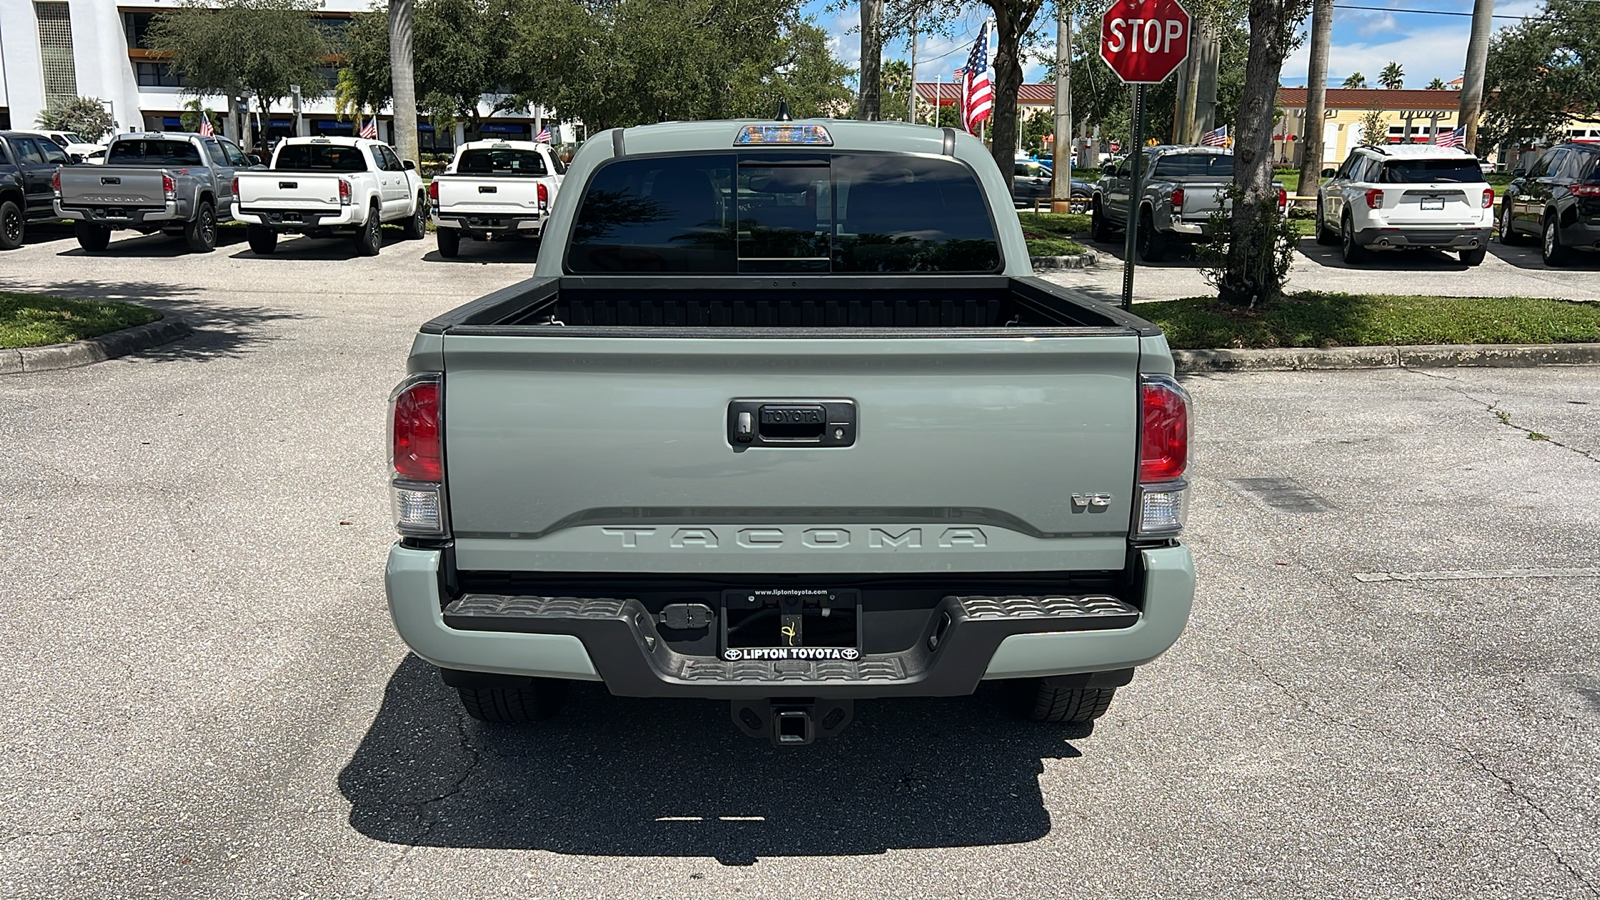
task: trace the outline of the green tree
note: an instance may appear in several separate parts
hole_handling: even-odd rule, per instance
[[[1404,72],[1403,67],[1397,62],[1391,61],[1382,70],[1379,77],[1379,83],[1384,89],[1398,90],[1403,88]]]
[[[906,120],[910,113],[910,94],[913,89],[913,80],[909,63],[904,60],[892,60],[882,65],[880,75],[880,99],[879,118],[890,120]]]
[[[391,101],[393,94],[392,88],[387,14],[381,10],[355,14],[343,32],[342,40],[336,49],[340,56],[341,66],[334,89],[334,100],[337,114],[341,119],[380,109]]]
[[[53,102],[35,118],[38,128],[71,132],[89,143],[95,143],[116,128],[116,122],[100,99],[89,97],[77,97],[70,100]]]
[[[514,76],[508,64],[512,54],[513,30],[507,26],[515,9],[523,5],[519,0],[420,0],[415,9],[415,65],[419,109],[440,125],[464,122],[474,137],[480,133],[486,117],[524,106],[507,88]],[[479,101],[491,97],[489,113],[480,112]]]
[[[170,55],[173,67],[186,79],[185,95],[198,98],[245,96],[251,98],[265,121],[270,119],[271,108],[290,96],[290,85],[299,84],[303,98],[311,101],[325,95],[326,87],[319,70],[332,50],[325,34],[310,15],[321,6],[313,0],[216,0],[215,7],[205,0],[184,0],[178,8],[154,16],[145,42],[152,51]]]
[[[1600,16],[1593,15],[1594,5],[1580,0],[1548,0],[1540,14],[1498,32],[1490,46],[1484,81],[1484,115],[1479,133],[1479,147],[1505,142],[1557,137],[1573,114],[1590,115],[1600,107]]]
[[[1368,86],[1365,76],[1358,71],[1353,73],[1345,79],[1342,85],[1343,89],[1366,89]]]
[[[1356,124],[1362,129],[1362,146],[1380,146],[1386,144],[1388,139],[1388,127],[1387,120],[1381,107],[1373,106],[1365,112]]]
[[[1447,85],[1439,78],[1435,77],[1425,88],[1427,90],[1448,90]]]

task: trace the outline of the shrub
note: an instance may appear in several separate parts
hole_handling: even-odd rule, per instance
[[[116,121],[98,98],[78,97],[70,100],[54,102],[36,117],[37,126],[44,129],[72,132],[87,142],[96,143],[116,128]]]

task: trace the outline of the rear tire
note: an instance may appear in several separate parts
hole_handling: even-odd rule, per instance
[[[458,695],[468,715],[479,721],[498,724],[530,724],[546,720],[556,714],[564,704],[570,682],[553,679],[533,679],[532,683],[521,687],[499,688],[483,688],[457,687]]]
[[[109,227],[98,225],[89,222],[77,221],[73,224],[75,236],[80,246],[84,251],[93,253],[103,251],[108,247],[111,231]]]
[[[428,215],[428,202],[426,194],[419,192],[416,199],[416,207],[412,215],[405,223],[404,238],[408,240],[419,240],[425,237]]]
[[[1057,688],[1039,682],[1027,715],[1035,721],[1056,724],[1085,724],[1101,717],[1107,712],[1116,692],[1116,688]]]
[[[1342,260],[1349,265],[1359,264],[1368,258],[1368,251],[1355,242],[1353,222],[1350,216],[1346,214],[1341,221],[1341,234]]]
[[[1161,232],[1155,227],[1151,211],[1146,209],[1141,212],[1137,245],[1138,255],[1143,261],[1153,263],[1162,261],[1166,251],[1168,240],[1167,235]]]
[[[1500,243],[1510,246],[1521,244],[1524,240],[1523,236],[1514,231],[1514,210],[1508,200],[1503,206],[1500,221]]]
[[[1100,243],[1110,243],[1113,236],[1113,230],[1103,211],[1102,206],[1099,200],[1093,200],[1091,208],[1091,236],[1094,241]]]
[[[1486,249],[1481,247],[1480,248],[1460,251],[1459,256],[1461,262],[1467,266],[1472,267],[1478,266],[1484,261],[1486,254]]]
[[[249,246],[252,252],[258,255],[264,256],[273,254],[278,240],[277,233],[265,227],[250,224],[247,228],[247,238]]]
[[[1547,214],[1544,221],[1541,244],[1541,249],[1544,263],[1551,267],[1565,267],[1571,260],[1572,250],[1561,244],[1558,220],[1554,214]]]
[[[362,256],[377,256],[382,245],[380,209],[376,204],[369,208],[367,218],[356,238],[356,246],[358,254]]]
[[[192,252],[201,253],[211,252],[215,248],[217,236],[217,227],[213,203],[208,200],[202,200],[193,219],[185,225],[184,234],[188,247]]]
[[[22,246],[26,228],[26,220],[21,208],[15,201],[7,200],[0,203],[0,250],[14,250]]]
[[[1324,215],[1323,203],[1319,197],[1316,209],[1316,235],[1315,239],[1317,244],[1327,246],[1332,246],[1340,243],[1340,237],[1338,233],[1326,227]]]
[[[437,246],[441,257],[448,258],[454,258],[458,255],[461,237],[458,229],[441,227],[436,230]]]

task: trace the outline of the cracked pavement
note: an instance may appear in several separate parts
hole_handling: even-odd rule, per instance
[[[433,263],[403,244],[370,261],[320,251],[271,259],[119,256],[111,267],[72,256],[68,238],[0,256],[0,282],[151,297],[194,318],[198,334],[178,344],[83,369],[0,378],[0,566],[8,600],[0,643],[0,897],[15,898],[813,897],[1600,897],[1600,569],[1599,368],[1218,374],[1185,379],[1197,402],[1195,501],[1189,532],[1201,579],[1191,628],[1171,653],[1141,671],[1090,735],[1014,721],[992,687],[969,699],[859,703],[855,721],[838,739],[784,752],[738,734],[723,703],[625,699],[579,684],[560,717],[530,730],[481,727],[391,632],[381,587],[390,530],[383,472],[383,407],[417,323],[527,273],[512,256],[488,266]]]

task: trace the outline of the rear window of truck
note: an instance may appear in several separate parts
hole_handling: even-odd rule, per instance
[[[543,157],[535,151],[512,149],[474,149],[464,151],[454,173],[464,175],[484,175],[522,177],[540,177],[548,174]]]
[[[113,143],[108,152],[107,164],[166,166],[202,165],[202,158],[198,147],[186,141],[156,140],[120,140]]]
[[[1161,157],[1156,164],[1153,177],[1157,179],[1170,178],[1197,177],[1213,178],[1221,180],[1231,179],[1233,175],[1233,156],[1226,154],[1176,154]]]
[[[604,165],[588,184],[574,225],[566,265],[573,274],[647,273],[738,274],[785,272],[869,274],[946,273],[988,273],[1000,270],[1001,258],[995,228],[975,172],[955,161],[885,154],[759,154],[714,153],[691,156],[624,159]]]
[[[1437,182],[1484,183],[1486,179],[1476,159],[1409,159],[1386,161],[1383,166],[1379,182],[1400,184]]]
[[[308,144],[288,144],[279,150],[272,167],[275,171],[352,173],[367,171],[367,166],[359,148],[353,146]]]

